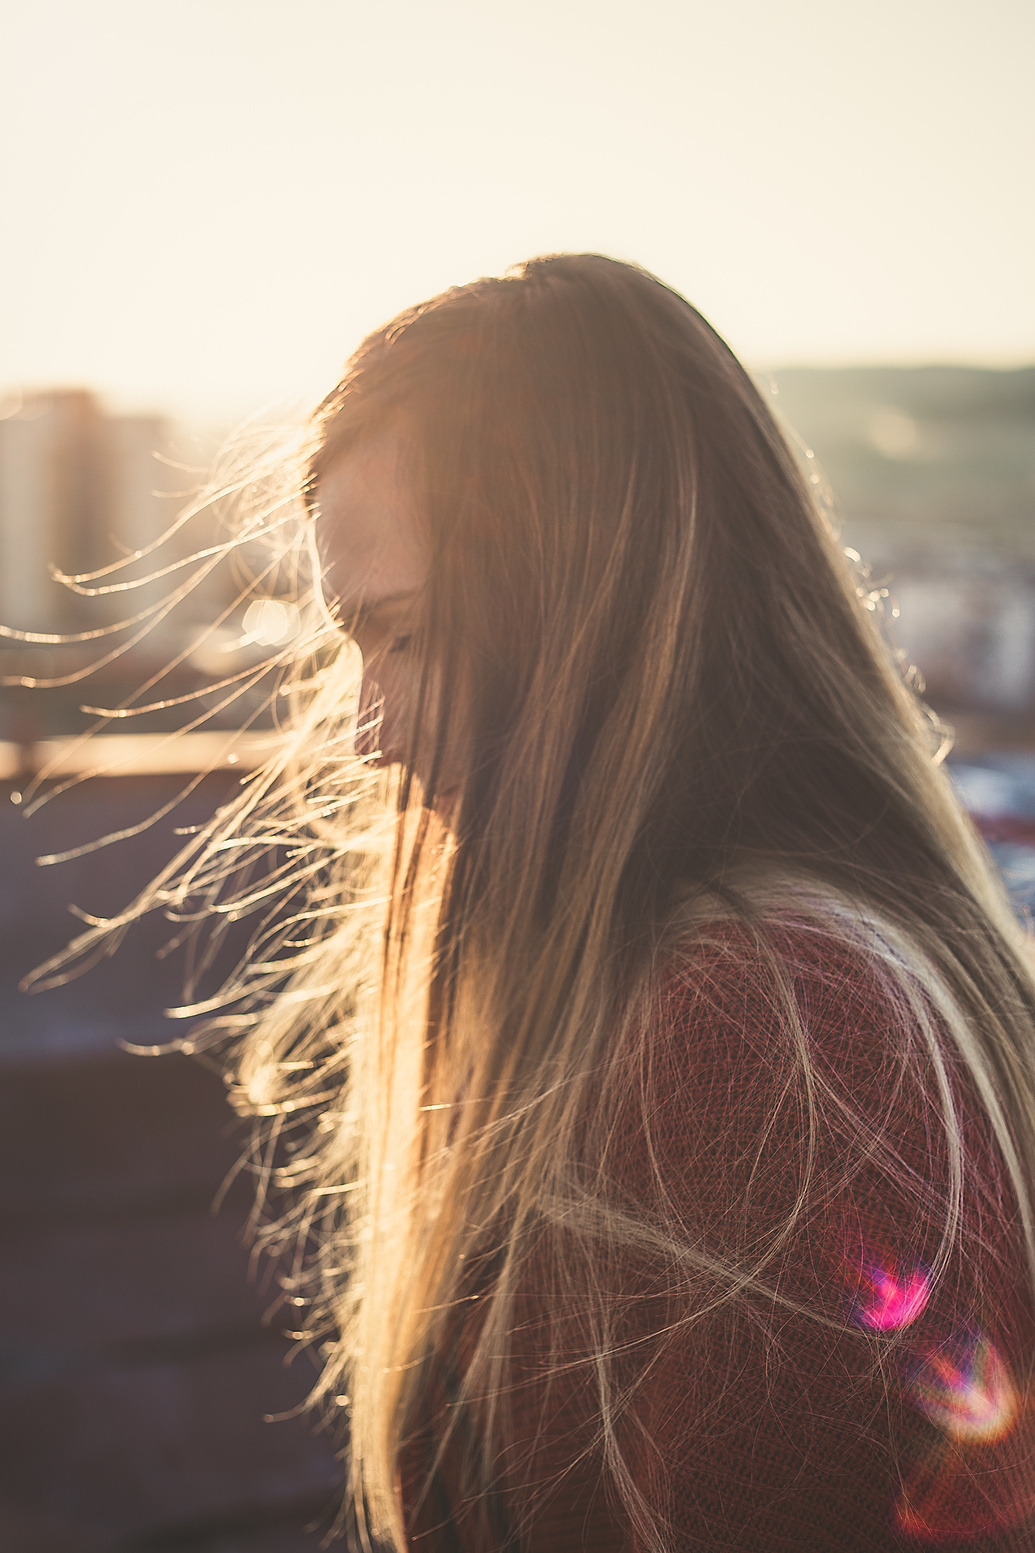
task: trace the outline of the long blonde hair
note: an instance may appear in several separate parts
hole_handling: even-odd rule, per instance
[[[479,1295],[478,1335],[460,1369],[455,1400],[479,1420],[466,1466],[471,1492],[487,1491],[507,1424],[508,1367],[515,1298],[530,1255],[554,1277],[560,1303],[587,1309],[602,1463],[647,1546],[665,1546],[665,1527],[625,1470],[615,1425],[632,1392],[615,1378],[604,1275],[621,1246],[652,1247],[679,1280],[694,1256],[676,1222],[649,1227],[611,1201],[605,1183],[608,1105],[646,1049],[657,970],[718,920],[740,922],[767,955],[772,925],[790,918],[819,928],[865,955],[908,1037],[907,1061],[928,1074],[952,1160],[944,1195],[944,1247],[955,1236],[966,1168],[947,1067],[961,1060],[992,1122],[1020,1204],[1029,1257],[1035,1148],[1034,987],[1018,929],[941,765],[944,736],[903,679],[861,576],[846,562],[792,450],[752,379],[695,309],[643,270],[594,255],[560,255],[448,292],[370,336],[316,416],[306,496],[325,554],[335,537],[318,505],[323,471],[382,428],[404,435],[432,558],[421,621],[426,684],[463,685],[472,756],[447,827],[434,812],[449,709],[425,693],[412,737],[431,753],[422,790],[407,766],[390,791],[351,754],[355,666],[347,647],[300,691],[292,754],[219,819],[165,886],[165,903],[220,897],[226,848],[248,834],[301,850],[308,870],[280,956],[264,941],[213,1028],[235,1034],[235,1095],[261,1119],[265,1186],[288,1190],[287,1215],[268,1219],[266,1238],[300,1248],[287,1279],[326,1348],[319,1396],[349,1412],[352,1502],[361,1528],[406,1546],[398,1483],[400,1453],[419,1416],[429,1374],[467,1299]],[[781,1013],[808,1117],[802,1182],[827,1103],[790,995]],[[764,1275],[765,1256],[750,1268],[694,1264],[719,1299],[743,1299]]]

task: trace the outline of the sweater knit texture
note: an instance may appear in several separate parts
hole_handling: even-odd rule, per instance
[[[676,1224],[693,1255],[680,1288],[640,1253],[618,1254],[613,1283],[615,1377],[627,1401],[616,1413],[614,1443],[668,1550],[794,1550],[806,1553],[884,1553],[905,1548],[1035,1549],[1035,1336],[1022,1232],[1000,1152],[960,1060],[950,1061],[949,1081],[963,1127],[964,1163],[962,1231],[938,1268],[951,1168],[931,1063],[903,1060],[911,1040],[862,954],[799,924],[780,929],[773,940],[780,969],[792,988],[817,1082],[811,1132],[798,1059],[775,1007],[773,966],[740,928],[723,928],[673,961],[651,1019],[646,1061],[633,1069],[604,1160],[612,1198],[649,1223]],[[462,1462],[477,1423],[453,1412],[457,1376],[477,1332],[477,1302],[465,1307],[450,1354],[430,1365],[423,1410],[402,1457],[401,1487],[412,1553],[652,1553],[655,1545],[621,1504],[599,1440],[600,1409],[585,1315],[533,1255],[516,1303],[506,1404],[509,1420],[490,1495],[469,1494]],[[755,1281],[734,1299],[706,1272],[710,1263],[756,1269]],[[429,1489],[426,1480],[446,1418],[455,1426]],[[801,1206],[793,1230],[777,1238],[795,1204]]]

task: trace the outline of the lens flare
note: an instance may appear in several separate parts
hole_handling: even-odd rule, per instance
[[[981,1333],[975,1333],[948,1349],[942,1348],[928,1354],[916,1376],[912,1388],[915,1402],[928,1419],[954,1440],[990,1442],[1002,1438],[1012,1427],[1018,1413],[1019,1397],[1008,1367],[989,1338]]]
[[[926,1270],[917,1264],[909,1273],[890,1268],[875,1260],[867,1260],[859,1271],[853,1314],[859,1324],[876,1331],[893,1331],[908,1327],[924,1312],[930,1296],[930,1277]]]

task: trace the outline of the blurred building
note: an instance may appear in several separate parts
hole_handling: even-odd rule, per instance
[[[294,576],[287,567],[284,599],[265,551],[241,545],[219,555],[234,518],[218,505],[191,504],[189,499],[206,484],[219,445],[209,435],[177,429],[177,446],[185,442],[189,464],[171,456],[170,428],[160,416],[112,415],[86,390],[54,390],[0,405],[0,624],[17,632],[61,635],[62,644],[0,635],[0,740],[30,751],[43,740],[82,732],[96,723],[92,708],[145,704],[154,709],[133,717],[135,733],[165,732],[203,716],[215,727],[268,724],[272,680],[248,678],[251,668],[297,631],[299,615],[290,595]],[[248,681],[236,700],[212,686],[241,675]],[[51,575],[54,569],[81,582],[72,587]]]
[[[95,397],[83,389],[34,394],[9,405],[0,422],[0,621],[9,627],[36,632],[69,632],[115,618],[126,601],[115,594],[103,603],[83,599],[51,578],[50,567],[75,575],[94,571],[154,542],[171,517],[169,469],[155,457],[166,441],[166,425],[156,416],[111,416],[104,413]]]

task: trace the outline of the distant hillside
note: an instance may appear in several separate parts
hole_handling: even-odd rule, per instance
[[[1035,366],[1012,370],[938,366],[918,367],[790,368],[758,376],[763,387],[774,385],[773,408],[814,454],[844,522],[843,538],[874,561],[949,545],[1035,558]]]

